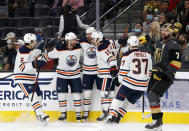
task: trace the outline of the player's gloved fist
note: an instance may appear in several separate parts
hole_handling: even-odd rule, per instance
[[[163,76],[162,72],[158,71],[153,74],[153,79],[160,81],[162,80],[162,76]]]
[[[115,85],[117,86],[121,85],[120,84],[117,76],[114,81],[115,81]]]
[[[32,66],[35,68],[40,68],[44,66],[46,62],[43,60],[37,60],[32,62]]]
[[[117,75],[118,71],[116,66],[112,66],[110,69],[110,73],[112,77],[115,77]]]
[[[127,38],[128,40],[127,36],[126,38],[121,37],[118,41],[119,44],[123,46],[127,44]]]

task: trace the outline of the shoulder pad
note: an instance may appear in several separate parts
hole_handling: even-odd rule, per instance
[[[56,45],[55,49],[59,51],[67,50],[66,46],[59,43],[59,44]]]
[[[79,43],[84,43],[82,42],[86,43],[84,42],[89,43],[89,41],[85,38],[80,40],[79,39]]]
[[[102,44],[98,46],[98,51],[101,51],[108,48],[110,44],[111,43],[107,40],[105,40],[105,42],[104,40]]]
[[[77,44],[74,48],[74,49],[78,49],[81,48],[80,44],[78,42]]]
[[[127,52],[123,54],[123,56],[127,56],[131,54],[131,53],[134,51],[131,50],[127,51]]]
[[[23,52],[23,54],[27,54],[32,50],[30,49],[24,45],[19,48],[19,52],[22,54]]]

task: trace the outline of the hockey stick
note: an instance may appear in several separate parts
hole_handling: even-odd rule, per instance
[[[0,81],[9,77],[13,76],[15,74],[13,73],[9,75],[2,78],[0,78]]]
[[[40,71],[40,67],[39,67],[37,72],[37,76],[36,79],[32,93],[31,102],[30,100],[31,105],[28,112],[28,118],[31,110],[31,109],[34,96],[34,94],[36,91],[36,89],[38,82],[39,75]],[[44,51],[46,46],[47,40],[47,38],[45,38],[45,40],[43,50]],[[40,56],[42,55],[40,55],[36,57],[36,61]],[[43,53],[43,52],[42,51],[42,53]]]
[[[115,78],[116,77],[112,77],[111,84],[110,82],[110,87],[108,89],[108,93],[106,94],[105,95],[106,100],[109,96],[112,85]]]
[[[144,121],[144,93],[143,91],[142,102],[142,117]]]

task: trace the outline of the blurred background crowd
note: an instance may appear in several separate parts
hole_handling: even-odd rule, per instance
[[[69,32],[74,32],[80,37],[82,37],[81,32],[87,28],[95,25],[90,25],[97,19],[95,14],[96,10],[95,4],[96,0],[1,0],[0,3],[0,70],[13,70],[16,54],[20,46],[24,44],[22,38],[25,33],[34,33],[37,37],[37,43],[36,48],[40,43],[44,42],[44,38],[48,38],[48,48],[52,48],[64,35]],[[136,0],[138,3],[141,7],[141,11],[136,13],[140,13],[141,17],[132,19],[136,19],[128,22],[126,18],[122,21],[129,25],[129,29],[127,33],[128,37],[133,34],[137,35],[141,43],[141,48],[149,49],[150,54],[154,52],[149,48],[155,45],[156,41],[161,40],[161,28],[167,26],[172,33],[171,35],[172,39],[180,45],[180,50],[182,53],[181,61],[182,59],[182,69],[189,69],[189,0]],[[136,5],[132,4],[135,0],[100,0],[100,16],[104,15],[103,16],[100,22],[100,27],[102,28],[118,15],[125,9],[130,6],[135,7]],[[47,70],[51,70],[55,69],[56,61],[51,61],[42,69]],[[109,38],[115,40],[120,38]],[[119,21],[115,24],[119,26]],[[108,38],[108,34],[104,36]],[[113,33],[110,31],[111,35]]]

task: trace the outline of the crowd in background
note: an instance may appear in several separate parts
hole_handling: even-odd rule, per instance
[[[145,5],[144,10],[143,12],[145,21],[143,24],[144,31],[148,34],[149,34],[151,41],[156,41],[160,39],[160,35],[161,27],[165,26],[169,27],[169,29],[172,33],[172,39],[176,41],[180,46],[180,48],[182,55],[181,59],[182,63],[182,69],[189,69],[189,58],[188,60],[189,54],[189,0],[175,0],[177,1],[169,0],[171,1],[163,0],[161,1],[159,0],[154,1],[150,1]]]
[[[143,16],[143,20],[135,23],[135,27],[127,34],[128,36],[134,34],[139,38],[141,44],[141,48],[152,53],[153,53],[152,45],[154,47],[157,41],[161,40],[161,27],[167,26],[172,33],[172,37],[180,46],[180,50],[182,53],[181,61],[182,59],[182,69],[189,69],[189,0],[175,0],[177,1],[169,0],[149,0],[144,4]],[[4,39],[6,43],[4,47],[1,44],[0,53],[0,70],[13,70],[15,57],[18,49],[23,43],[15,37],[17,35],[13,33],[8,33]],[[56,13],[59,11],[59,7],[63,7],[67,4],[71,5],[71,11],[77,14],[77,9],[81,6],[88,5],[95,2],[95,0],[47,0],[47,3],[52,13]],[[36,0],[5,0],[5,3],[8,2],[9,17],[13,17],[15,8],[27,7],[31,9],[31,16],[35,5]],[[34,32],[36,33],[38,45],[42,42],[44,42],[43,37],[43,32],[40,28],[36,28]],[[106,0],[108,1],[103,1],[107,8],[104,8],[104,12],[105,12],[120,0]],[[51,70],[55,68],[55,64],[53,61],[44,68],[47,70]],[[4,2],[0,2],[1,5]]]

